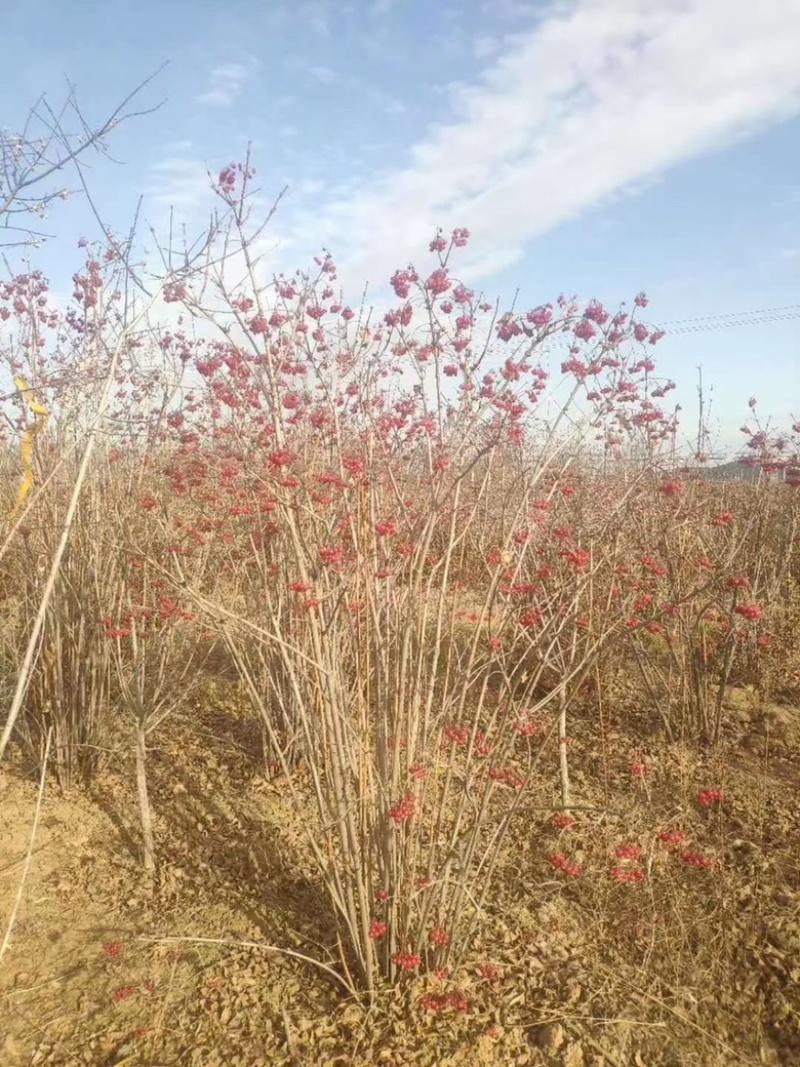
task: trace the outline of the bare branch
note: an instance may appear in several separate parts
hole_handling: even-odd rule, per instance
[[[9,247],[44,241],[46,234],[30,225],[20,225],[21,215],[43,219],[53,201],[68,199],[73,191],[66,188],[43,190],[42,186],[55,175],[74,165],[92,149],[101,155],[110,158],[105,138],[125,121],[153,113],[163,105],[163,100],[152,107],[135,110],[130,108],[131,102],[163,71],[163,66],[136,86],[103,122],[93,127],[88,123],[79,106],[75,86],[68,80],[66,97],[58,109],[53,108],[43,94],[29,111],[20,133],[0,132],[0,228],[10,236],[7,240],[0,239],[0,246]],[[71,132],[68,127],[70,120],[77,125],[77,132]]]

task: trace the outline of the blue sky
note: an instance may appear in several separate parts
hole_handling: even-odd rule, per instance
[[[490,296],[532,307],[566,292],[615,304],[645,289],[650,297],[649,318],[669,329],[657,352],[661,371],[678,382],[687,433],[696,424],[696,366],[702,364],[723,445],[736,446],[749,395],[757,395],[760,410],[785,424],[800,407],[800,0],[765,0],[749,4],[718,0],[464,0],[434,4],[417,0],[110,0],[23,0],[4,12],[0,44],[0,126],[15,130],[40,92],[60,100],[65,75],[75,82],[87,118],[100,121],[136,83],[167,61],[168,65],[142,96],[142,106],[166,99],[159,112],[125,124],[113,137],[113,161],[94,161],[90,182],[103,216],[114,229],[126,230],[141,193],[145,220],[163,233],[169,207],[198,231],[213,203],[206,179],[251,146],[265,205],[288,183],[290,189],[269,231],[270,258],[277,270],[304,267],[323,244],[332,251],[353,302],[367,279],[376,292],[410,257],[424,266],[426,244],[435,226],[467,226],[474,237],[457,273]],[[60,205],[46,224],[54,239],[30,255],[62,292],[78,264],[77,236],[96,237],[96,226],[78,199]],[[786,318],[718,329],[679,332],[670,322],[787,306]]]

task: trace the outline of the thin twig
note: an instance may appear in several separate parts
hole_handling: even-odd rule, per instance
[[[348,995],[356,996],[355,990],[330,966],[314,958],[290,949],[249,941],[237,941],[225,939],[182,936],[157,937],[142,935],[138,940],[165,944],[172,943],[186,943],[219,945],[238,948],[248,948],[263,951],[280,953],[312,964],[326,972],[348,991]]]
[[[22,898],[32,856],[43,801],[48,760],[52,736],[52,727],[48,729],[40,779],[38,796],[27,854],[15,901],[0,950],[0,962],[9,947],[13,928]]]

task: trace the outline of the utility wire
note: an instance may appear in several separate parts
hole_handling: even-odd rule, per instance
[[[713,320],[765,315],[782,312],[800,312],[800,304],[794,304],[770,308],[754,309],[688,318],[673,320],[668,320],[667,324],[675,326],[680,325],[686,325]]]
[[[780,321],[787,321],[800,318],[800,303],[776,308],[736,312],[726,314],[666,321],[658,327],[666,333],[673,334],[722,329]]]

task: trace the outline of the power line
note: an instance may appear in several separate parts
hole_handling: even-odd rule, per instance
[[[666,325],[678,326],[713,320],[765,315],[783,312],[800,312],[800,303],[772,308],[767,308],[736,311],[713,315],[708,315],[667,321]]]
[[[800,318],[800,312],[773,316],[736,321],[738,320],[688,327],[676,328],[665,328],[665,334],[679,334],[695,332],[706,332],[737,327],[763,324],[781,321],[787,321]]]
[[[787,321],[800,318],[800,305],[796,304],[775,308],[736,312],[720,315],[713,315],[666,321],[658,327],[668,334],[675,334],[733,328],[741,326],[748,326],[780,321]]]

